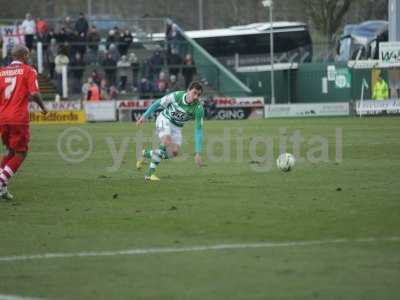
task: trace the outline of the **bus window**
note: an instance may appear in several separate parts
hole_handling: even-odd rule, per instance
[[[241,36],[229,36],[225,37],[221,37],[218,41],[219,49],[220,56],[233,56],[236,54],[242,55],[248,52],[249,45],[246,45],[245,41],[244,40]]]
[[[198,42],[200,46],[201,46],[208,52],[213,56],[219,57],[218,44],[218,40],[214,38],[200,38],[195,40]]]

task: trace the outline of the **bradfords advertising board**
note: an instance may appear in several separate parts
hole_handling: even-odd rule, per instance
[[[30,115],[30,122],[34,124],[82,124],[86,122],[86,116],[84,111],[50,111],[45,115],[39,112],[30,112],[29,117]]]
[[[356,112],[357,114],[366,115],[370,115],[393,114],[400,114],[400,100],[364,100],[361,102],[362,101],[357,101],[356,106]]]
[[[350,114],[349,103],[336,102],[338,103],[312,103],[290,104],[285,104],[265,105],[265,118],[284,117],[310,117],[317,116],[315,117],[324,116],[347,116]]]
[[[258,119],[263,118],[264,112],[264,98],[260,97],[241,97],[237,98],[223,97],[215,97],[206,100],[204,106],[206,114],[206,117],[211,118],[222,120],[236,119],[238,120],[252,118]]]
[[[34,102],[29,102],[30,121],[35,124],[81,124],[86,122],[86,113],[82,110],[80,101],[64,101],[60,102],[43,102],[48,111],[49,114],[43,115],[39,106]]]

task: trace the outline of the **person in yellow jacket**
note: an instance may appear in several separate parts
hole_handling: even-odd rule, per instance
[[[377,81],[373,89],[373,94],[372,98],[375,100],[385,100],[389,98],[389,92],[388,85],[380,73]]]

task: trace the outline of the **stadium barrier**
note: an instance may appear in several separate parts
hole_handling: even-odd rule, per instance
[[[252,118],[262,119],[264,115],[264,97],[210,97],[205,100],[205,117],[209,119],[226,120],[238,120]],[[121,100],[116,102],[117,113],[119,121],[127,121],[131,122],[136,120],[141,117],[148,107],[152,104],[153,100]],[[154,115],[149,118],[154,120],[155,116]]]
[[[116,101],[102,101],[98,102],[85,102],[84,105],[84,109],[86,114],[87,120],[87,121],[91,122],[108,121],[117,121],[117,117],[116,108],[117,106]]]
[[[93,102],[83,101],[85,102],[77,101],[66,101],[56,102],[46,101],[44,104],[49,112],[46,116],[42,115],[40,108],[36,103],[32,102],[29,103],[30,118],[32,123],[60,124],[61,123],[84,123],[87,121],[91,122],[102,121],[117,121],[116,106],[117,106],[116,101],[109,101]]]
[[[206,117],[210,119],[224,120],[228,120],[257,119],[262,119],[264,115],[264,97],[241,97],[235,98],[219,97],[215,97],[211,99],[215,104],[215,108],[212,112],[212,105],[209,109],[206,104]]]
[[[292,117],[311,117],[334,116],[350,116],[350,107],[349,103],[345,102],[337,102],[335,103],[307,103],[289,104],[285,104],[265,105],[265,118]]]
[[[147,99],[143,100],[121,100],[117,101],[117,116],[119,121],[130,121],[128,122],[136,121],[142,116],[148,107],[152,104],[153,100]],[[154,119],[154,115],[153,114],[150,118],[150,119]]]
[[[204,99],[205,119],[225,120],[232,120],[255,119],[285,117],[311,117],[334,116],[350,116],[351,110],[350,103],[345,102],[321,103],[274,104],[276,105],[265,104],[263,97],[211,97]],[[29,106],[31,122],[43,124],[58,124],[94,122],[102,122],[106,121],[111,122],[119,121],[124,122],[134,122],[139,119],[154,100],[150,99],[142,100],[129,100],[107,101],[92,102],[84,101],[43,102],[50,113],[45,116],[40,113],[40,109],[37,104],[32,102]],[[358,101],[355,106],[356,113],[360,114],[360,105],[364,114],[378,114],[378,110],[382,113],[400,113],[400,100],[378,101],[365,100],[363,106]],[[157,114],[150,115],[150,120],[154,120]]]
[[[83,105],[84,104],[79,101],[62,101],[58,102],[52,101],[45,101],[44,104],[48,111],[79,111],[83,109]],[[29,111],[32,112],[40,112],[41,110],[39,106],[34,102],[29,102]]]
[[[392,115],[400,114],[400,99],[393,99],[389,100],[369,100],[357,101],[355,107],[355,113],[361,117],[363,115]]]

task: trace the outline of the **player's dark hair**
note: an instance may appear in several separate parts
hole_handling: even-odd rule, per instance
[[[194,81],[190,83],[188,90],[190,90],[195,89],[200,91],[203,92],[203,88],[202,84],[198,81]]]
[[[27,47],[21,44],[16,44],[12,49],[11,54],[14,59],[21,59],[27,54],[29,54],[29,51]]]

